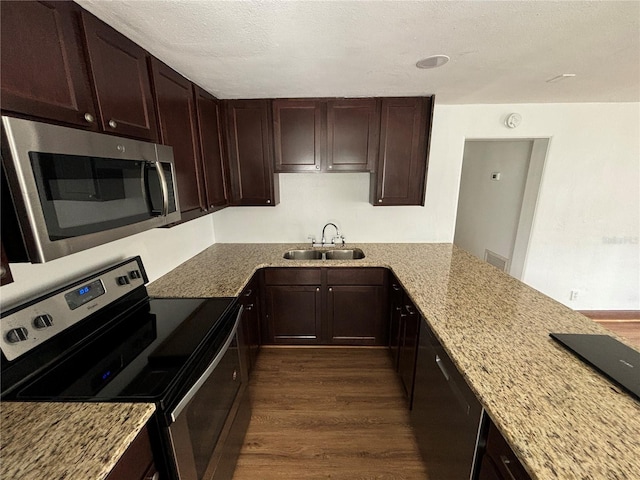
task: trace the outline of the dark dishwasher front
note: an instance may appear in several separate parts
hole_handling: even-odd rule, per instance
[[[467,384],[427,325],[423,324],[421,329],[417,359],[413,405],[411,413],[412,423],[420,451],[428,471],[429,478],[440,480],[469,480],[474,472],[476,446],[482,413],[482,408]]]

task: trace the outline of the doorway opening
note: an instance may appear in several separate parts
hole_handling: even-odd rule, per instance
[[[549,144],[549,138],[539,139],[491,140],[469,140],[465,142],[454,238],[454,244],[468,251],[479,258],[503,270],[518,279],[523,279],[529,241],[533,225],[534,217],[543,170]]]

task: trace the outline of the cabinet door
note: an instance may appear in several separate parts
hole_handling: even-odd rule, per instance
[[[243,315],[242,320],[248,352],[248,370],[251,371],[255,365],[260,344],[260,319],[258,285],[258,281],[252,280],[249,284],[243,291],[240,296],[240,301],[243,307]]]
[[[405,297],[404,311],[400,324],[400,341],[398,359],[398,370],[405,392],[407,396],[410,409],[412,404],[414,380],[418,338],[421,318],[412,303]]]
[[[397,371],[398,365],[398,357],[400,340],[399,337],[400,333],[401,319],[404,318],[403,307],[403,290],[396,278],[394,276],[390,282],[390,301],[389,336],[389,347],[394,367]]]
[[[204,176],[207,204],[208,210],[218,210],[227,206],[229,202],[226,177],[227,173],[223,152],[223,141],[220,102],[201,88],[194,85],[200,142],[200,149]]]
[[[379,136],[379,124],[380,120],[379,103],[373,98],[366,99],[345,99],[329,100],[327,104],[327,155],[326,167],[327,171],[367,172],[373,169],[377,155]]]
[[[3,110],[57,121],[96,130],[98,126],[96,120],[96,113],[79,36],[80,30],[78,13],[80,9],[72,2],[3,1],[1,8],[1,73],[1,106]]]
[[[320,171],[321,165],[323,139],[322,116],[322,105],[320,101],[300,99],[279,99],[272,102],[273,113],[275,162],[275,172],[297,172]]]
[[[173,147],[178,189],[178,195],[183,221],[196,216],[205,208],[204,187],[199,168],[200,161],[198,139],[197,118],[191,83],[185,78],[153,57],[151,61],[156,103],[160,125],[161,143]]]
[[[153,459],[149,435],[147,427],[145,426],[131,444],[122,456],[116,465],[106,478],[106,480],[151,480],[157,471]]]
[[[158,141],[157,128],[150,83],[146,52],[136,44],[95,17],[83,11],[82,17],[92,78],[98,103],[102,128],[105,132],[153,141]]]
[[[271,130],[270,111],[270,104],[268,100],[231,100],[225,102],[227,139],[233,205],[274,206],[278,201],[278,185],[273,173],[272,156],[273,139]]]
[[[320,286],[302,286],[291,285],[287,286],[266,286],[268,338],[270,343],[298,344],[317,344],[321,342],[321,292]]]
[[[14,282],[12,276],[9,263],[4,249],[4,245],[0,242],[0,285],[3,285]]]
[[[327,290],[327,313],[328,343],[343,345],[387,345],[387,332],[386,313],[384,309],[385,299],[385,290],[383,286],[348,285],[339,285],[337,286],[329,286]]]
[[[371,190],[371,202],[375,205],[424,205],[424,192],[427,163],[427,141],[429,134],[429,123],[431,116],[431,98],[386,98],[382,100],[381,113],[380,142],[377,170]]]

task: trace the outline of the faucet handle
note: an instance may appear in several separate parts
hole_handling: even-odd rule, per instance
[[[315,235],[310,235],[306,238],[309,239],[311,242],[312,248],[316,242],[316,238]]]

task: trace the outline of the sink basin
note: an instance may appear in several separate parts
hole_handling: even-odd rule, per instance
[[[290,250],[284,253],[283,258],[291,260],[346,260],[361,259],[365,257],[364,252],[358,248],[353,249],[336,249],[327,251],[304,249],[300,249]]]
[[[284,253],[283,258],[287,259],[296,260],[319,260],[323,259],[323,252],[318,250],[306,250],[300,249],[298,250],[290,250]]]
[[[365,257],[364,252],[358,248],[353,249],[340,249],[330,250],[325,253],[327,260],[344,260],[361,259]]]

